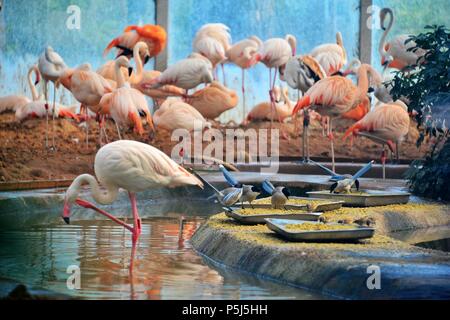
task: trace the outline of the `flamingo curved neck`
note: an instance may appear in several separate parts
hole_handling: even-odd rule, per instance
[[[387,55],[387,52],[385,48],[386,39],[394,23],[394,17],[393,13],[391,9],[385,8],[385,12],[390,16],[389,24],[387,28],[385,28],[385,29],[382,36],[380,40],[379,48],[379,52],[382,57]],[[382,27],[384,27],[385,20],[386,16],[387,15],[383,16],[380,22]]]
[[[39,96],[36,88],[34,84],[32,79],[32,75],[33,71],[37,73],[38,71],[37,67],[34,66],[30,68],[28,72],[28,83],[31,91],[32,99],[33,101],[37,101],[39,98]]]
[[[115,72],[117,83],[117,88],[120,88],[125,86],[125,79],[121,71],[121,66],[120,64],[116,62],[115,65]]]
[[[368,74],[369,72],[368,65],[364,64],[359,68],[358,75],[358,87],[360,94],[361,97],[365,97],[367,93],[369,87]]]
[[[101,190],[99,184],[94,176],[88,174],[84,174],[79,176],[75,179],[70,187],[67,192],[67,193],[74,201],[80,191],[80,187],[88,183],[91,189],[91,193],[95,201],[100,204],[105,205],[113,203],[117,199],[118,193],[118,187],[111,187],[106,186],[106,190]]]
[[[140,46],[136,45],[134,48],[133,53],[133,59],[135,60],[136,68],[136,74],[131,77],[133,83],[138,83],[142,80],[143,76],[143,72],[144,70],[142,60],[140,54]]]

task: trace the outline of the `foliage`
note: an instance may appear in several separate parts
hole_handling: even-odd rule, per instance
[[[423,160],[414,160],[406,174],[411,191],[416,194],[436,199],[450,201],[450,140],[447,138],[440,152],[436,153],[434,148],[431,153],[432,154],[428,156]]]
[[[392,87],[391,94],[395,100],[401,98],[408,101],[409,111],[415,111],[420,134],[417,143],[418,148],[424,140],[428,139],[432,141],[432,147],[429,155],[424,159],[413,162],[407,174],[411,190],[415,193],[429,197],[450,200],[450,194],[447,182],[450,181],[450,149],[449,132],[446,122],[448,116],[450,104],[450,30],[442,26],[425,26],[425,32],[409,38],[406,43],[413,41],[417,44],[409,50],[414,52],[420,48],[427,51],[423,58],[419,58],[416,64],[396,73],[391,83]]]

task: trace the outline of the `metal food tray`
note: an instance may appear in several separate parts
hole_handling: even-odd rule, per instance
[[[299,213],[279,214],[270,213],[271,206],[267,204],[268,212],[267,214],[241,215],[236,210],[240,210],[240,207],[230,207],[232,208],[224,207],[226,216],[233,219],[242,224],[250,225],[261,224],[265,224],[267,218],[279,218],[289,220],[289,219],[298,220],[313,221],[317,221],[322,214],[321,212],[305,212],[303,208],[299,209]],[[286,208],[295,209],[293,205],[287,205]]]
[[[317,191],[307,192],[308,196],[315,198],[325,199],[337,201],[344,201],[344,206],[357,207],[364,207],[381,206],[393,204],[404,204],[408,203],[409,199],[410,193],[404,192],[386,192],[375,190],[360,190],[366,194],[349,193],[351,194],[341,193],[339,194],[331,193],[328,191]]]
[[[348,225],[349,229],[339,230],[328,230],[306,231],[291,231],[284,228],[285,225],[290,224],[301,224],[308,221],[296,221],[285,219],[269,219],[271,218],[265,220],[268,228],[285,239],[291,241],[329,242],[342,242],[349,241],[347,242],[373,237],[375,230],[374,228],[362,227],[357,225],[351,224]],[[318,222],[308,222],[309,223],[320,223]]]
[[[317,205],[313,212],[323,212],[336,210],[342,207],[345,201],[326,201],[326,199],[315,198],[309,197],[290,197],[290,199],[297,199],[315,201],[323,201],[323,203]],[[251,205],[247,203],[243,204],[239,203],[234,204],[235,207],[252,208],[266,208],[270,209],[272,204],[262,204],[257,202],[257,201],[263,199],[257,199],[256,202]],[[287,205],[286,203],[286,208],[291,209],[307,210],[307,204],[302,205],[298,204],[289,204],[289,199]]]

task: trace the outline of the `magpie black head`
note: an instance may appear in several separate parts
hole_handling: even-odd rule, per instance
[[[338,185],[337,181],[336,183],[333,183],[330,187],[330,193],[334,193],[333,192],[336,188]]]
[[[252,192],[256,192],[260,193],[261,191],[261,189],[259,187],[253,186],[252,185],[251,190]]]
[[[359,187],[360,185],[358,180],[355,180],[355,186],[357,191],[359,191]]]
[[[289,199],[289,195],[290,197],[291,195],[288,188],[286,188],[286,187],[282,189],[282,192],[286,197],[287,198]]]

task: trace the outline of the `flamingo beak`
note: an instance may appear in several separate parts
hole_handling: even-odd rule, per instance
[[[128,75],[131,76],[133,71],[133,68],[132,67],[128,67]]]
[[[68,202],[66,201],[65,200],[63,211],[63,215],[62,217],[66,224],[70,224],[70,206]]]
[[[145,56],[144,60],[144,64],[147,64],[150,59],[150,56],[148,55],[146,56]]]

